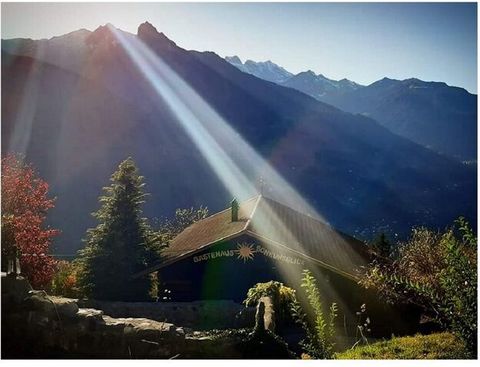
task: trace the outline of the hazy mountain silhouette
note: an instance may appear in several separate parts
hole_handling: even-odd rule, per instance
[[[316,75],[313,71],[308,71],[275,80],[259,70],[246,68],[237,57],[225,59],[241,70],[266,80],[273,81],[281,85],[293,88],[311,96],[323,102],[328,103],[348,112],[362,114],[375,119],[393,132],[440,153],[447,155],[462,161],[471,161],[477,159],[477,96],[469,93],[464,89],[450,86],[441,82],[427,82],[412,78],[401,81],[385,78],[367,86],[363,86],[347,79],[343,79],[338,81],[326,78],[322,74]],[[275,64],[269,70],[286,70]]]
[[[346,111],[354,113],[360,113],[378,120],[381,124],[396,133],[439,152],[456,158],[460,160],[477,160],[477,96],[469,93],[463,88],[453,87],[441,82],[426,82],[414,78],[401,81],[385,78],[366,87],[341,96],[333,96],[328,102]]]
[[[51,223],[64,232],[57,243],[59,252],[69,252],[80,247],[86,228],[95,224],[90,214],[99,207],[97,199],[119,162],[129,156],[134,158],[146,180],[146,190],[151,193],[146,208],[146,216],[171,215],[175,208],[204,204],[214,211],[224,208],[231,197],[205,159],[181,127],[168,105],[159,97],[113,36],[107,26],[85,35],[79,44],[65,41],[75,33],[60,37],[41,48],[41,41],[2,40],[2,153],[21,150],[51,185],[51,191],[57,198],[56,207],[51,213]],[[476,219],[476,169],[441,156],[388,131],[370,118],[344,112],[297,91],[274,84],[242,72],[212,52],[185,51],[148,23],[139,26],[138,35],[125,35],[139,38],[193,88],[295,187],[331,224],[349,233],[367,236],[378,229],[405,235],[415,223],[443,227],[460,214]],[[60,60],[52,55],[66,55]]]
[[[295,75],[281,83],[281,85],[293,88],[303,92],[321,101],[324,101],[338,97],[353,91],[363,88],[363,86],[347,79],[335,80],[327,78],[321,74],[317,75],[311,70]]]

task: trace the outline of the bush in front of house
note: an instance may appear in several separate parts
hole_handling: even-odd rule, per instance
[[[460,217],[452,227],[443,232],[435,232],[425,228],[419,228],[413,229],[411,238],[407,242],[399,244],[397,254],[394,258],[385,258],[381,261],[377,258],[371,265],[361,283],[366,287],[376,288],[387,300],[396,303],[407,303],[416,305],[422,308],[425,314],[437,321],[444,329],[454,332],[464,341],[471,357],[475,358],[477,351],[477,239],[472,230],[464,219]]]
[[[334,355],[336,359],[466,359],[469,355],[465,343],[458,337],[454,334],[445,332],[428,335],[418,335],[406,337],[395,337],[390,340],[375,343],[368,345],[360,346]]]
[[[277,281],[271,281],[264,283],[258,283],[253,287],[248,290],[246,299],[242,302],[247,306],[256,306],[261,297],[271,297],[276,311],[278,312],[280,321],[285,322],[292,320],[291,311],[292,306],[296,301],[295,290],[286,286],[282,283]]]
[[[304,270],[301,287],[304,289],[308,302],[306,313],[299,302],[295,302],[292,308],[292,312],[296,320],[302,327],[306,334],[306,339],[300,343],[307,355],[316,359],[329,359],[333,358],[335,342],[335,320],[337,316],[337,306],[334,302],[330,305],[328,315],[326,315],[324,310],[320,291],[315,278],[309,270]]]

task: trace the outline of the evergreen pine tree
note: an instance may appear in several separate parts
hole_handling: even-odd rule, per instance
[[[376,255],[383,258],[387,258],[391,257],[392,253],[392,245],[388,239],[385,233],[381,232],[379,236],[375,238],[372,245],[374,252],[375,250]]]
[[[111,185],[104,188],[105,195],[100,197],[101,207],[93,216],[100,222],[96,227],[87,231],[86,246],[80,253],[79,261],[81,265],[79,276],[79,285],[88,296],[97,299],[125,301],[142,301],[151,299],[149,293],[152,288],[153,278],[149,275],[135,278],[131,277],[157,260],[157,251],[160,246],[142,213],[141,207],[146,195],[143,191],[144,183],[132,159],[128,158],[119,165],[118,169],[111,177]]]

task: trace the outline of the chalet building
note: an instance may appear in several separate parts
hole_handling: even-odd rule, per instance
[[[212,299],[227,299],[240,302],[245,299],[248,289],[257,283],[277,280],[297,290],[297,296],[301,293],[301,274],[304,269],[311,270],[319,284],[324,304],[337,303],[342,320],[347,320],[351,327],[356,328],[357,313],[363,303],[367,303],[367,310],[383,315],[387,306],[378,302],[376,296],[364,290],[358,283],[361,267],[368,263],[367,245],[336,230],[319,220],[299,212],[264,196],[258,196],[238,204],[234,200],[231,207],[197,222],[180,233],[163,253],[164,261],[137,275],[158,272],[160,300],[185,301]],[[384,332],[388,333],[397,329],[393,328]]]

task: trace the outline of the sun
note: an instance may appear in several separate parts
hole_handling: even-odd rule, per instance
[[[248,260],[253,260],[253,259],[255,252],[253,249],[253,245],[243,244],[237,244],[237,248],[236,252],[238,253],[238,259],[243,259],[244,263]]]

